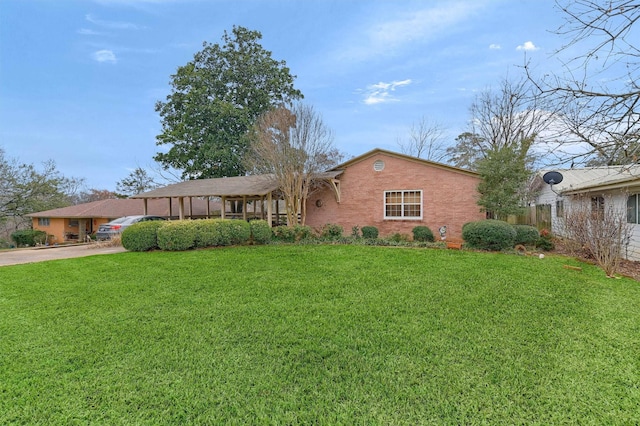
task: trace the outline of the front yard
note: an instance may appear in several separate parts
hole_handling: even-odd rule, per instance
[[[448,424],[541,424],[564,423],[593,424],[637,424],[640,419],[640,284],[630,279],[609,279],[596,267],[558,256],[534,257],[441,250],[356,246],[280,246],[232,247],[228,248],[181,252],[124,253],[0,268],[0,424]],[[567,265],[583,267],[580,272],[562,267]]]

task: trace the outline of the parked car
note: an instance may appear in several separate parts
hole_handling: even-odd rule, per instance
[[[125,229],[135,223],[146,221],[167,220],[163,217],[150,215],[134,215],[132,216],[127,216],[116,219],[105,224],[100,225],[96,235],[97,240],[106,240],[110,239],[115,235],[119,235]]]

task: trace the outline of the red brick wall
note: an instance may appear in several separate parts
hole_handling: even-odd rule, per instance
[[[461,227],[466,222],[484,219],[484,215],[476,203],[478,197],[477,188],[480,179],[475,176],[383,153],[378,153],[348,166],[340,177],[341,203],[337,203],[332,189],[326,188],[311,195],[308,201],[306,224],[318,229],[327,223],[335,223],[343,226],[346,235],[350,234],[353,226],[376,226],[382,238],[396,233],[411,235],[412,228],[419,225],[427,226],[433,231],[436,241],[439,237],[438,230],[442,225],[447,225],[447,239],[461,239]],[[390,190],[422,190],[423,204],[423,220],[384,220],[384,192]],[[372,166],[377,159],[385,162],[384,170],[377,172]],[[321,200],[321,207],[317,207],[316,200]]]

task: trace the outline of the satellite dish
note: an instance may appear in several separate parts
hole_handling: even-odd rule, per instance
[[[562,182],[563,180],[563,176],[560,172],[554,171],[549,171],[544,174],[543,177],[544,182],[550,185],[558,184]]]

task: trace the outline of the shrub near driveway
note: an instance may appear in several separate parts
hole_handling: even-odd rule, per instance
[[[158,248],[157,230],[167,222],[162,221],[142,221],[125,228],[121,235],[121,242],[124,248],[130,251],[137,251],[137,252],[153,250]]]

